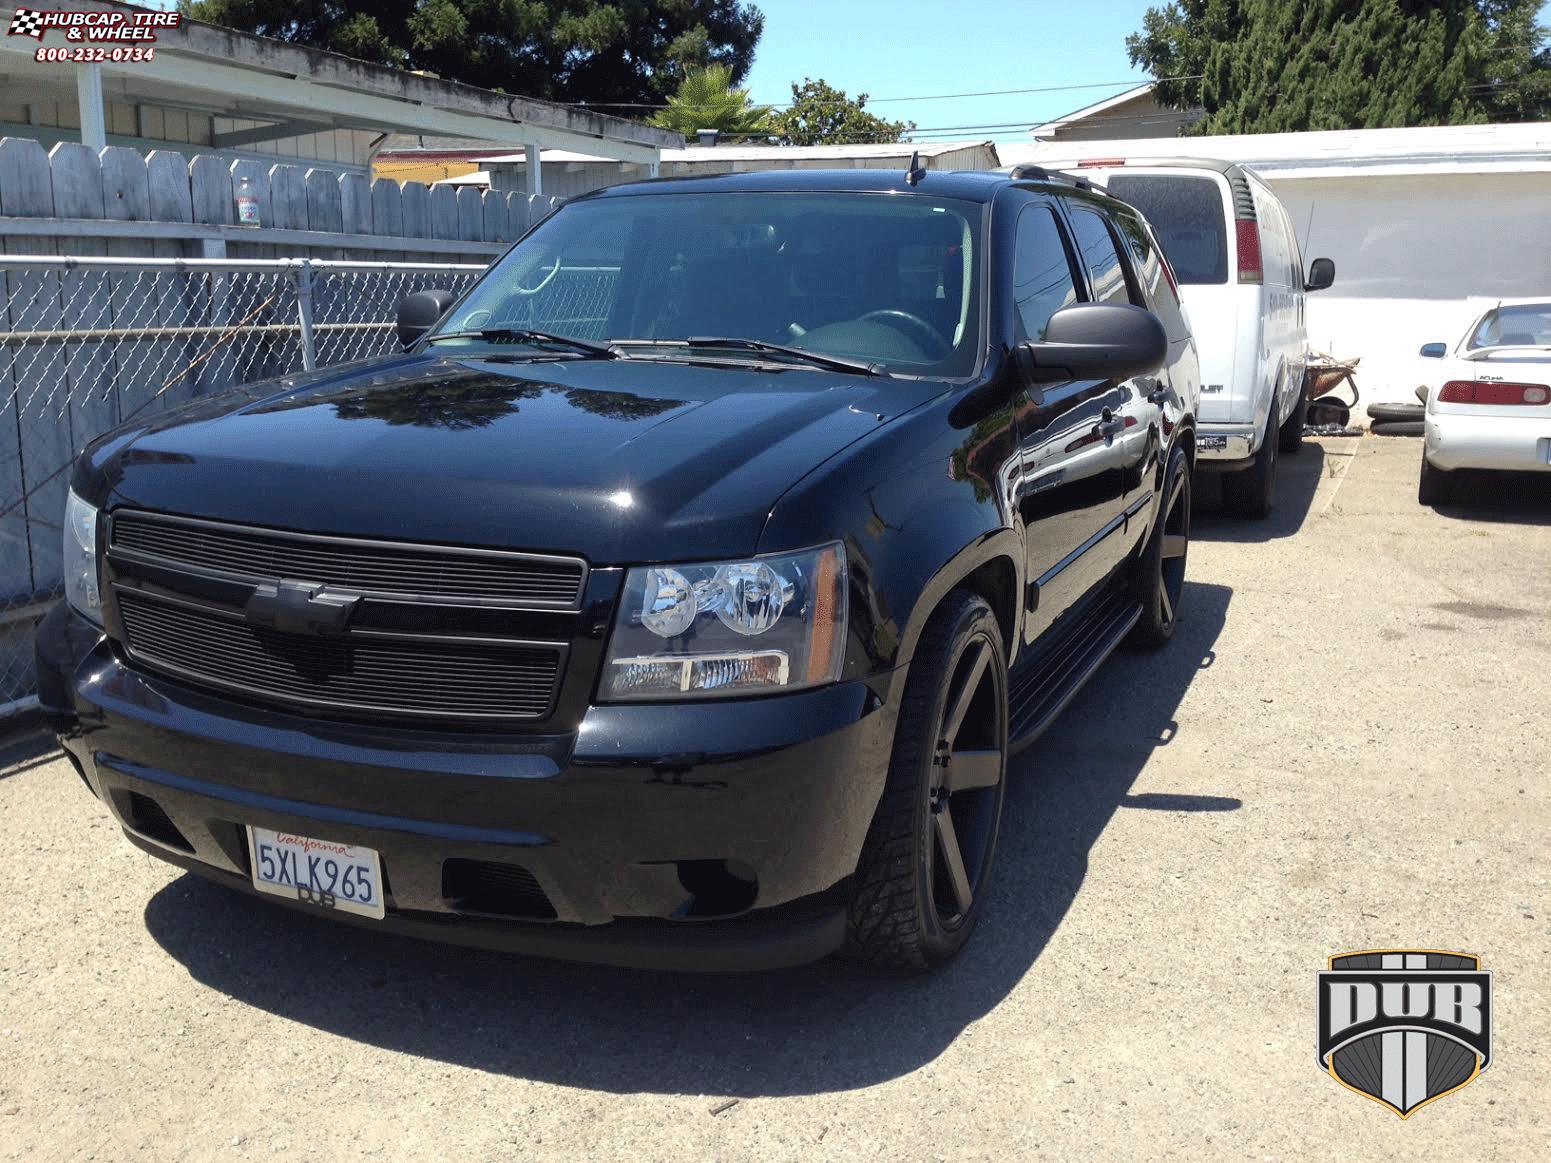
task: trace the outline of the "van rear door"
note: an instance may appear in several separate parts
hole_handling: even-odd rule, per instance
[[[1254,375],[1243,376],[1239,365],[1248,361],[1253,369],[1255,341],[1243,352],[1239,310],[1243,297],[1237,275],[1237,259],[1232,196],[1226,176],[1215,171],[1129,165],[1101,172],[1086,171],[1116,196],[1138,208],[1150,223],[1176,275],[1199,355],[1202,385],[1199,418],[1205,422],[1246,422],[1253,412]]]

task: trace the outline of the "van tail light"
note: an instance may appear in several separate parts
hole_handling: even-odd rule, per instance
[[[1126,159],[1122,157],[1114,158],[1091,158],[1079,160],[1078,168],[1106,168],[1126,165]]]
[[[1545,385],[1483,381],[1449,381],[1443,385],[1437,397],[1439,402],[1447,403],[1483,405],[1516,405],[1539,406],[1551,402],[1551,388]]]
[[[1241,219],[1236,220],[1237,264],[1237,272],[1238,282],[1258,284],[1263,282],[1263,268],[1258,223],[1255,219]]]

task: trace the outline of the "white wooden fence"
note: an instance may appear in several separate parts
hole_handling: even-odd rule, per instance
[[[557,198],[391,181],[317,167],[261,163],[160,150],[144,155],[130,148],[110,146],[96,152],[79,143],[61,142],[48,151],[30,138],[2,138],[0,146],[0,253],[230,258],[312,257],[334,259],[488,261],[559,204]],[[261,226],[238,225],[233,182],[250,179],[258,201]]]

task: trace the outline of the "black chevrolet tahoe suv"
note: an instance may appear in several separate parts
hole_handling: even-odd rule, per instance
[[[929,967],[955,955],[981,915],[998,838],[1008,756],[1033,741],[1119,642],[1163,645],[1176,625],[1188,544],[1199,365],[1168,266],[1142,216],[1080,180],[1044,172],[934,173],[917,170],[759,173],[622,185],[574,200],[521,238],[461,299],[425,290],[400,305],[402,353],[247,386],[117,430],[86,448],[74,466],[65,529],[66,597],[38,633],[40,702],[71,761],[135,846],[204,877],[341,919],[415,936],[581,960],[685,969],[749,969],[799,963],[837,951],[874,963]]]

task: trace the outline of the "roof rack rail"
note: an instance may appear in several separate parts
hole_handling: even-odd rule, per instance
[[[1088,178],[1056,170],[1049,170],[1036,164],[1025,164],[1012,167],[1009,176],[1016,179],[1068,183],[1081,190],[1091,190],[1095,188],[1093,184]]]

